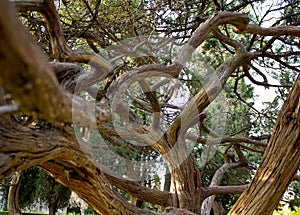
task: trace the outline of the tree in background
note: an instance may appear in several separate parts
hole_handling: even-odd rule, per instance
[[[62,185],[57,183],[54,179],[44,172],[40,172],[40,178],[39,176],[40,181],[38,182],[40,186],[39,194],[43,194],[39,196],[42,200],[48,203],[49,213],[49,215],[55,215],[58,209],[64,208],[68,206],[69,200],[71,193],[69,189]],[[47,189],[50,188],[52,189]]]
[[[223,209],[215,200],[221,202],[229,214],[271,214],[291,182],[300,178],[296,175],[300,162],[300,118],[299,41],[299,5],[293,0],[272,2],[258,1],[108,1],[92,0],[33,1],[0,1],[0,63],[2,70],[0,74],[0,178],[34,166],[44,169],[56,180],[75,192],[97,212],[103,214],[209,214]],[[263,89],[265,93],[270,88],[275,89],[275,96],[260,109],[255,96],[255,89]],[[52,183],[47,180],[39,183]],[[236,194],[242,193],[238,200]],[[52,193],[60,193],[54,189]]]
[[[42,210],[42,205],[45,204],[47,205],[49,210],[49,214],[54,215],[58,209],[68,207],[71,191],[62,185],[58,183],[51,177],[46,173],[38,168],[33,167],[18,173],[19,178],[18,183],[12,184],[16,179],[12,177],[10,184],[10,190],[5,192],[3,196],[8,196],[8,201],[11,197],[11,201],[15,202],[16,208],[19,214],[27,208],[30,208],[34,205],[40,204],[41,208],[36,210]],[[11,211],[9,200],[8,202],[8,211]],[[15,188],[16,191],[11,191],[11,187]],[[15,214],[16,212],[12,213]]]

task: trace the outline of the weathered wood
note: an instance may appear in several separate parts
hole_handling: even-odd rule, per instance
[[[112,185],[125,191],[134,197],[164,206],[170,206],[179,208],[168,208],[165,214],[201,214],[201,204],[205,197],[205,191],[202,186],[201,175],[199,170],[186,148],[184,140],[184,135],[187,129],[201,113],[220,92],[232,72],[249,60],[254,59],[260,53],[250,54],[245,47],[232,39],[216,32],[215,27],[225,24],[235,25],[239,32],[251,31],[251,27],[246,28],[249,20],[244,14],[228,12],[221,12],[215,14],[202,25],[197,28],[188,43],[177,56],[175,63],[170,66],[156,64],[139,67],[120,76],[110,88],[107,95],[107,99],[114,99],[115,94],[120,91],[120,87],[128,88],[132,83],[151,76],[178,76],[187,60],[198,46],[213,33],[216,38],[235,49],[235,55],[220,66],[215,77],[195,97],[193,103],[188,104],[160,141],[150,139],[145,140],[143,135],[133,137],[147,143],[163,156],[171,172],[174,193],[154,191],[142,187],[131,181],[116,177],[112,174],[105,172],[104,168],[95,162],[91,154],[87,149],[83,149],[72,132],[60,131],[66,129],[63,125],[56,129],[39,132],[33,129],[16,124],[3,117],[0,122],[0,178],[22,169],[37,165],[46,170],[58,181],[74,191],[97,211],[103,214],[114,215],[155,214],[133,206],[119,196],[114,190]],[[75,95],[72,100],[70,93],[74,91],[75,81],[61,87],[57,79],[59,75],[51,70],[46,58],[30,36],[24,29],[8,1],[0,0],[0,65],[3,70],[0,74],[0,82],[12,96],[14,101],[18,103],[21,111],[36,118],[60,124],[79,124],[91,127],[95,127],[111,119],[109,105],[102,107],[92,105]],[[244,198],[241,202],[247,201],[246,207],[239,207],[251,214],[261,214],[270,203],[264,195],[272,196],[276,190],[278,193],[271,203],[272,210],[291,179],[290,174],[294,173],[299,164],[299,77],[296,86],[298,92],[293,95],[284,107],[291,110],[283,110],[284,114],[280,115],[278,124],[274,131],[266,156],[252,184],[246,193],[254,196]],[[72,62],[89,63],[99,70],[89,76],[86,88],[104,78],[112,69],[110,64],[92,52],[83,50],[73,51],[67,46],[54,2],[50,0],[46,0],[37,6],[37,10],[44,15],[49,33],[52,51],[57,60]],[[226,193],[229,189],[212,189],[206,193]],[[267,183],[259,181],[265,179],[266,174],[268,180],[273,180],[269,187],[259,186]],[[287,34],[281,29],[276,29],[269,34]],[[153,126],[154,134],[158,133],[157,126]],[[230,192],[240,192],[243,186]],[[295,35],[294,27],[289,34]],[[152,106],[158,109],[158,104],[153,103]],[[125,129],[128,137],[133,135]],[[73,68],[75,73],[79,72],[78,68]],[[77,110],[77,114],[73,115],[73,110]],[[151,100],[154,95],[147,95]],[[243,204],[238,202],[236,208]],[[253,33],[258,30],[252,28]],[[95,120],[93,117],[95,108]],[[283,145],[283,141],[289,141]]]
[[[300,165],[300,75],[299,75],[289,95],[284,103],[273,130],[273,133],[260,165],[249,186],[242,194],[229,213],[231,215],[251,215],[255,214],[266,215],[271,215],[294,176]]]
[[[48,63],[47,58],[20,22],[16,13],[8,1],[0,1],[0,34],[1,38],[0,43],[0,63],[2,70],[0,74],[0,84],[6,88],[13,96],[14,100],[20,105],[20,110],[30,115],[52,122],[58,122],[79,123],[95,127],[96,123],[101,124],[110,120],[110,112],[108,107],[104,105],[99,107],[85,101],[79,97],[75,96],[73,97],[61,88],[54,73]],[[94,118],[90,116],[95,116]]]

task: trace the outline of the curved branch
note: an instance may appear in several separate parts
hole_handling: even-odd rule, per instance
[[[96,70],[89,75],[86,79],[91,85],[105,78],[113,69],[112,65],[101,56],[93,52],[85,50],[72,50],[66,43],[62,27],[60,21],[59,16],[56,10],[53,0],[45,0],[40,2],[28,4],[15,2],[16,7],[20,10],[24,9],[24,8],[37,11],[43,15],[45,19],[47,28],[50,36],[50,40],[52,51],[55,57],[61,61],[74,62],[83,63],[87,63],[93,66]]]
[[[195,142],[199,143],[206,144],[209,142],[209,144],[223,144],[228,142],[241,143],[245,143],[250,144],[255,146],[266,147],[267,145],[268,144],[261,141],[253,139],[255,138],[239,137],[235,137],[227,136],[216,138],[208,139],[210,140],[200,137],[199,137],[190,133],[187,133],[184,137]]]
[[[160,106],[158,100],[156,96],[155,91],[152,91],[150,87],[148,85],[144,80],[141,80],[139,83],[145,95],[149,101],[151,105],[152,113],[152,127],[154,128],[158,128],[160,121]]]
[[[175,63],[182,65],[184,65],[186,62],[190,57],[194,51],[208,36],[214,29],[216,27],[220,25],[226,24],[230,24],[234,26],[238,29],[243,30],[245,29],[249,22],[249,18],[245,15],[240,13],[230,12],[219,12],[217,13],[216,13],[210,18],[198,27],[193,34],[187,43],[178,54],[176,58]]]
[[[197,114],[203,112],[206,107],[218,96],[230,75],[236,68],[244,64],[251,56],[246,52],[245,48],[240,47],[234,57],[224,62],[216,71],[217,75],[211,78],[210,82],[203,88],[200,91],[188,104],[181,112],[179,116],[175,119],[174,123],[170,126],[168,130],[168,134],[175,140],[179,130],[181,127],[183,130],[187,129],[199,114]]]
[[[265,56],[275,60],[276,61],[280,64],[288,68],[297,72],[300,72],[300,69],[297,68],[297,66],[294,66],[290,65],[287,63],[281,60],[279,56],[268,53],[264,53]]]
[[[236,163],[224,163],[215,173],[211,181],[210,186],[210,187],[205,190],[204,193],[204,199],[205,199],[202,205],[202,211],[203,215],[209,215],[214,201],[215,197],[214,195],[209,195],[213,192],[210,190],[214,190],[216,188],[210,188],[219,185],[226,171],[227,171],[234,168],[240,167],[245,165],[244,163],[240,162]]]
[[[235,33],[242,34],[247,33],[260,35],[265,36],[275,36],[280,35],[299,36],[300,34],[300,28],[296,26],[284,26],[272,27],[266,28],[250,24],[245,27],[247,28],[241,29],[237,29],[236,28]]]
[[[233,47],[236,51],[240,46],[241,48],[241,44],[238,42],[232,39],[228,36],[223,35],[219,29],[213,29],[212,34],[213,32],[213,36],[222,42]]]
[[[250,73],[247,66],[245,66],[244,65],[243,70],[247,78],[253,83],[257,85],[263,86],[274,87],[290,87],[292,86],[284,85],[280,85],[272,84],[268,83],[268,79],[266,77],[259,69],[254,66],[255,65],[250,64],[250,67],[259,75],[263,78],[263,81],[257,81]]]
[[[170,193],[166,191],[161,191],[155,190],[141,186],[140,184],[134,181],[123,178],[112,173],[108,173],[106,172],[104,173],[107,178],[109,182],[118,188],[126,192],[127,192],[134,197],[144,201],[163,206],[163,207],[172,206],[172,199],[175,199],[175,194]]]
[[[20,109],[26,113],[53,122],[66,122],[68,123],[79,122],[86,125],[95,126],[95,122],[91,122],[91,116],[96,112],[96,118],[100,124],[110,120],[110,113],[107,107],[97,107],[93,104],[86,102],[79,97],[73,97],[61,89],[55,76],[48,64],[45,56],[30,36],[25,30],[23,25],[20,22],[15,12],[8,1],[0,1],[0,24],[1,28],[0,55],[0,65],[3,70],[0,74],[0,83],[12,94],[14,98],[20,105]],[[77,119],[72,116],[75,110]]]
[[[154,215],[155,213],[135,207],[134,207],[115,192],[112,187],[107,180],[103,173],[96,169],[92,167],[86,168],[86,164],[83,166],[75,166],[67,161],[62,157],[61,160],[57,161],[52,160],[41,164],[39,166],[50,173],[51,176],[61,183],[75,192],[92,207],[100,214],[115,215],[120,215],[125,213],[131,215]],[[83,158],[80,153],[78,159],[83,159],[82,162],[87,161],[88,165],[91,163]]]
[[[109,183],[129,193],[133,196],[152,203],[164,206],[172,206],[173,193],[158,191],[143,187],[139,184],[135,182],[121,178],[110,172],[101,168],[93,161],[92,156],[79,145],[72,133],[72,132],[63,137],[60,132],[55,130],[44,132],[40,132],[23,127],[14,125],[4,119],[0,120],[0,153],[1,157],[0,164],[0,179],[11,174],[16,171],[25,169],[37,165],[47,170],[57,180],[69,188],[76,192],[96,208],[99,212],[107,214],[121,214],[122,210],[133,211],[127,214],[153,214],[153,213],[134,208],[115,193]],[[109,196],[115,201],[104,199]],[[96,190],[97,192],[90,192]]]
[[[239,194],[243,192],[249,185],[247,183],[246,185],[228,186],[214,186],[210,187],[205,190],[205,193],[207,197],[209,196],[216,195],[233,194]]]
[[[60,135],[54,131],[49,131],[49,133],[34,131],[28,128],[19,126],[4,118],[0,118],[0,153],[1,157],[0,164],[0,179],[11,174],[16,171],[25,169],[36,165],[54,157],[61,154],[64,154],[65,150],[64,151],[63,146],[67,144],[68,140]],[[27,142],[24,145],[24,139]]]
[[[245,29],[249,21],[247,16],[239,13],[229,12],[220,12],[214,14],[211,18],[197,28],[187,43],[177,55],[173,65],[169,66],[155,65],[147,65],[131,71],[123,75],[118,79],[113,87],[110,91],[108,95],[109,98],[112,98],[118,89],[123,85],[127,87],[132,83],[140,79],[147,77],[156,76],[155,72],[165,73],[165,74],[170,76],[177,77],[186,62],[197,47],[206,39],[209,34],[216,26],[224,24],[230,24],[235,26],[240,29]],[[221,81],[226,81],[226,76],[229,76],[229,74],[220,74]],[[211,85],[215,85],[215,83]]]

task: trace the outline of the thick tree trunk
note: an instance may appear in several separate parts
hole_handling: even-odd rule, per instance
[[[277,205],[300,165],[300,75],[299,75],[288,97],[283,106],[273,130],[273,133],[260,165],[248,188],[244,191],[229,213],[231,215],[235,214],[246,215],[252,215],[254,214],[267,215],[271,214]]]
[[[176,168],[172,165],[176,165],[174,158],[169,165],[170,165],[173,188],[173,193],[174,191],[177,197],[176,202],[173,199],[174,206],[180,208],[186,209],[196,214],[201,214],[201,207],[203,200],[203,191],[201,179],[199,170],[195,164],[192,158],[190,156],[185,160],[181,162],[183,163],[177,164]]]

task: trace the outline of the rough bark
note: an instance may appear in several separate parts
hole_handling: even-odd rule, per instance
[[[69,122],[71,118],[69,114],[71,109],[69,105],[69,99],[59,87],[53,73],[47,64],[45,58],[39,58],[42,54],[37,47],[34,46],[28,35],[24,33],[12,10],[2,1],[5,10],[1,18],[3,29],[3,39],[8,42],[2,44],[2,52],[5,57],[1,63],[4,65],[6,71],[1,77],[2,83],[13,95],[20,103],[25,112],[50,121]],[[191,157],[178,165],[177,158],[182,151],[168,158],[166,157],[167,162],[172,170],[171,175],[175,186],[176,198],[172,197],[170,203],[171,206],[183,208],[199,213],[202,197],[200,174]],[[81,164],[71,165],[63,160],[66,155],[59,158],[59,153],[55,156],[57,159],[55,165],[49,168],[49,162],[40,166],[46,169],[62,183],[76,191],[93,206],[100,211],[105,211],[108,215],[110,212],[104,207],[105,201],[100,197],[109,196],[113,196],[117,199],[114,194],[108,194],[109,190],[105,190],[99,183],[107,180],[92,173],[90,177],[98,180],[96,185],[78,190],[78,183],[82,184],[83,180],[87,185],[90,181],[83,177],[79,180],[74,180],[74,184],[70,183],[70,176],[65,171],[60,172],[58,167],[63,166],[69,166],[78,176],[83,169],[89,172],[93,169],[84,167],[78,168]],[[109,94],[114,95],[114,89],[118,89],[124,82],[129,80],[134,81],[134,76],[141,78],[142,73],[148,77],[148,73],[152,71],[160,71],[170,75],[177,76],[184,62],[192,52],[185,53],[192,50],[185,48],[179,56],[175,64],[170,67],[155,65],[146,66],[127,74],[119,79]],[[214,26],[220,25],[227,22],[236,25],[240,25],[240,18],[242,17],[241,26],[248,24],[242,20],[248,20],[245,16],[237,14],[231,17],[227,17],[228,13],[221,13],[216,15],[201,27],[190,41],[189,45],[195,48],[204,40]],[[60,27],[61,26],[55,25],[55,29],[49,29],[52,40],[52,47],[59,57],[65,59],[68,57],[73,56],[71,52],[65,45]],[[48,22],[53,24],[58,21],[56,14],[53,10],[53,4],[50,0],[44,2],[50,10],[43,11]],[[110,208],[115,208],[113,214],[123,211],[136,214],[139,213],[120,200]],[[160,151],[160,146],[156,149],[163,154],[169,149],[168,145],[174,145],[176,138],[169,138],[165,144],[166,147],[164,151]],[[102,194],[97,197],[87,196],[86,190],[102,190]],[[88,121],[84,121],[87,115],[80,111],[82,119],[79,120],[81,124],[91,125]],[[208,101],[206,91],[202,90],[198,98]],[[226,62],[220,70],[221,71],[229,66],[238,66],[239,62],[234,61],[234,63],[229,65]],[[230,69],[225,76],[220,72],[220,78],[225,82],[232,70]],[[21,75],[19,68],[30,71],[26,77]],[[4,17],[11,17],[13,24],[9,26]],[[216,87],[213,81],[208,87],[211,91]],[[20,86],[15,87],[16,80],[22,82]],[[200,107],[203,109],[210,103],[208,102]],[[213,93],[215,97],[219,92],[221,88]],[[73,108],[76,108],[77,103],[73,101]],[[49,92],[56,95],[55,97],[49,96]],[[23,47],[25,44],[25,49],[19,50],[18,47]],[[8,37],[13,33],[15,38]],[[28,50],[32,57],[28,58]],[[52,12],[56,16],[49,16]],[[21,29],[15,33],[14,29]],[[37,100],[30,100],[31,96]],[[25,93],[26,89],[26,97],[21,96]],[[77,122],[77,119],[72,119],[73,122]],[[20,44],[14,44],[16,40]],[[17,59],[12,56],[20,56]],[[16,66],[10,68],[11,64]],[[99,205],[99,201],[104,203]],[[87,107],[82,109],[86,111]],[[35,67],[38,63],[39,67]],[[34,90],[42,88],[38,91]],[[22,168],[21,164],[18,168]]]
[[[167,131],[166,143],[162,142],[159,146],[155,145],[153,147],[162,154],[166,154],[164,157],[168,166],[171,171],[172,181],[175,193],[177,196],[178,207],[187,209],[197,214],[201,214],[201,206],[204,199],[204,195],[202,185],[199,168],[195,164],[192,157],[188,156],[186,147],[182,136],[184,135],[188,127],[191,126],[207,106],[218,96],[230,75],[234,70],[250,58],[250,55],[246,52],[245,48],[241,45],[232,41],[227,41],[233,45],[236,49],[236,53],[233,58],[224,62],[216,71],[217,75],[212,76],[211,80],[187,105]],[[199,31],[199,35],[195,34],[188,43],[191,46],[185,46],[180,54],[185,53],[186,56],[190,50],[190,47],[196,48],[197,43],[195,38],[201,38],[201,31]],[[247,20],[241,19],[243,24],[247,24]],[[169,149],[170,145],[174,148]],[[162,147],[165,150],[161,151]],[[183,61],[181,58],[181,64]]]
[[[256,214],[267,215],[271,214],[277,205],[299,167],[300,163],[300,75],[299,75],[289,95],[284,103],[273,130],[271,138],[260,165],[249,186],[242,194],[236,203],[230,211],[229,214],[234,214],[251,215]]]
[[[93,207],[96,211],[107,214],[120,214],[124,213],[133,214],[152,214],[154,213],[133,207],[123,199],[115,192],[104,174],[104,172],[97,164],[93,162],[92,156],[83,152],[75,137],[72,134],[63,136],[59,131],[52,130],[47,132],[43,131],[35,131],[20,127],[17,129],[14,124],[1,118],[0,147],[1,156],[0,165],[0,177],[2,178],[11,174],[15,171],[25,169],[40,164],[41,167],[49,171],[54,178],[75,192]],[[47,161],[55,158],[55,161]],[[26,144],[22,143],[26,140]]]
[[[158,65],[147,65],[128,72],[118,78],[107,94],[107,99],[113,99],[116,93],[120,91],[120,87],[127,87],[134,82],[146,77],[161,75],[177,77],[187,60],[198,46],[213,33],[219,40],[235,49],[235,53],[233,57],[222,64],[217,71],[217,75],[201,90],[187,106],[159,141],[138,134],[134,135],[124,128],[128,138],[135,138],[152,146],[165,160],[170,170],[174,189],[174,193],[151,190],[141,186],[137,183],[114,175],[95,162],[91,152],[84,148],[84,144],[77,142],[75,135],[69,131],[70,127],[64,126],[42,131],[32,130],[12,122],[6,118],[0,120],[0,178],[9,175],[15,171],[37,165],[46,170],[58,181],[74,191],[99,213],[111,215],[150,214],[154,213],[133,206],[120,197],[114,190],[112,185],[127,192],[135,198],[164,206],[172,206],[166,210],[165,214],[201,214],[201,204],[205,197],[216,194],[241,192],[245,187],[211,187],[206,189],[202,188],[201,175],[192,157],[187,153],[184,139],[184,135],[187,129],[204,109],[210,104],[219,93],[233,71],[252,58],[258,55],[248,53],[245,47],[227,37],[218,33],[215,29],[218,25],[229,24],[234,25],[241,32],[255,30],[251,27],[247,28],[249,20],[244,14],[225,12],[221,12],[215,14],[196,30],[191,38],[178,55],[174,64],[170,66]],[[0,0],[0,65],[3,70],[0,74],[0,83],[10,92],[22,111],[37,118],[53,122],[70,124],[75,123],[91,127],[97,125],[104,130],[100,125],[110,120],[110,109],[106,107],[94,106],[75,95],[70,95],[71,90],[62,89],[57,80],[55,67],[53,72],[41,50],[35,45],[29,34],[25,32],[16,15],[7,1]],[[62,61],[71,61],[85,63],[91,62],[99,71],[86,78],[93,84],[103,79],[111,67],[103,59],[95,57],[94,53],[87,51],[73,51],[66,44],[54,3],[50,0],[45,0],[35,8],[44,15],[50,37],[52,50],[56,58]],[[299,100],[298,102],[298,117],[291,114],[285,119],[292,122],[296,121],[298,127],[290,127],[299,134]],[[147,95],[152,102],[152,108],[157,109],[158,104],[154,102],[153,95]],[[281,29],[276,28],[267,33],[272,34],[276,33],[285,34]],[[281,140],[275,131],[272,141]],[[92,121],[90,117],[94,113],[96,107],[96,118]],[[76,119],[72,113],[72,109],[78,112]],[[159,131],[153,126],[152,134]],[[295,151],[299,150],[299,136],[297,136],[298,147]],[[282,123],[283,128],[291,123]],[[9,110],[15,111],[15,109],[9,106]],[[271,146],[267,149],[273,153]],[[287,153],[296,154],[293,150]],[[290,29],[292,35],[295,29]],[[277,129],[282,133],[282,127]]]
[[[218,186],[222,179],[226,171],[230,170],[228,169],[239,167],[243,165],[242,163],[226,163],[222,165],[222,167],[217,170],[214,175],[211,181],[210,186],[210,187],[214,186]],[[204,215],[210,215],[213,205],[215,201],[215,195],[212,195],[205,199],[202,205],[202,209],[201,214]]]
[[[17,172],[15,172],[12,176],[11,182],[9,189],[7,206],[8,210],[8,214],[11,215],[19,214],[22,215],[22,213],[19,207],[19,203],[18,202],[19,198],[20,180],[21,175],[21,171]]]
[[[95,127],[95,122],[91,123],[91,115],[96,107],[96,114],[95,120],[100,124],[105,122],[110,119],[110,113],[106,106],[97,107],[84,101],[78,97],[70,95],[62,90],[53,72],[49,66],[46,58],[42,51],[35,43],[29,34],[25,31],[24,27],[20,22],[14,10],[8,1],[0,1],[0,34],[1,38],[0,43],[0,62],[2,69],[0,76],[0,82],[13,96],[20,106],[21,111],[51,122],[65,122],[69,123],[78,122]]]

